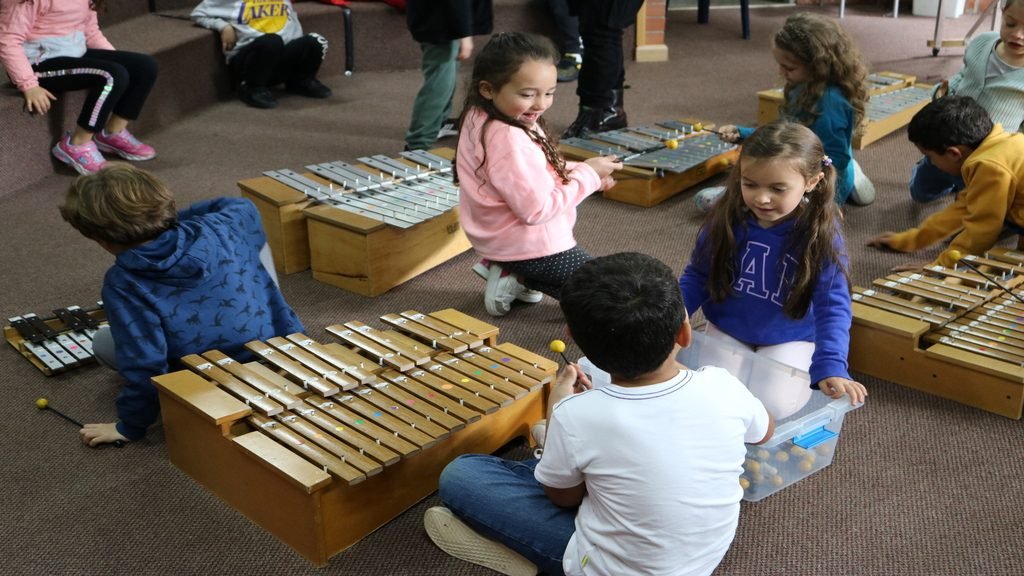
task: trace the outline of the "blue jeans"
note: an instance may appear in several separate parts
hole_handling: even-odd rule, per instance
[[[442,501],[455,515],[480,534],[503,544],[533,562],[541,572],[552,575],[563,575],[562,560],[566,546],[575,531],[576,510],[558,507],[547,497],[542,486],[534,477],[534,470],[540,460],[512,461],[493,456],[471,454],[461,456],[449,464],[443,471],[439,480],[439,494]]]
[[[927,157],[923,157],[915,166],[912,171],[910,186],[911,195],[913,200],[920,203],[926,203],[948,194],[954,194],[963,189],[965,184],[961,176],[947,173],[940,170],[932,164]]]

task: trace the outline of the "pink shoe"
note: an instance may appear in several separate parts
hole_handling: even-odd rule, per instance
[[[93,174],[106,166],[107,162],[99,151],[95,142],[91,140],[85,144],[75,145],[70,144],[70,133],[66,132],[64,136],[52,147],[52,154],[59,160],[67,164],[83,175]]]
[[[117,155],[127,160],[142,161],[151,159],[156,156],[155,150],[150,146],[141,142],[126,129],[114,134],[108,134],[104,129],[94,135],[94,139],[99,150]]]

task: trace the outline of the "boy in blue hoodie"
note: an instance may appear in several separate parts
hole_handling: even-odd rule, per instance
[[[80,177],[72,184],[60,212],[65,221],[116,257],[115,263],[106,273],[101,293],[110,326],[111,347],[104,344],[102,331],[94,344],[98,360],[118,370],[126,381],[116,400],[118,421],[114,423],[86,424],[80,432],[83,443],[94,447],[108,442],[140,440],[159,415],[158,396],[150,378],[179,368],[178,358],[216,348],[233,357],[244,356],[244,343],[303,331],[301,323],[284,299],[273,277],[261,261],[260,253],[266,241],[257,210],[247,199],[222,198],[200,202],[178,213],[168,187],[150,173],[125,164],[111,164],[95,174]]]

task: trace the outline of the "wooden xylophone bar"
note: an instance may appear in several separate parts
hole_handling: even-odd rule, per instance
[[[1012,418],[1021,418],[1024,400],[1024,306],[987,279],[967,268],[950,268],[931,266],[919,273],[894,274],[874,281],[871,288],[854,287],[853,301],[854,321],[851,333],[850,365],[854,370],[886,379]],[[968,256],[970,262],[1011,290],[1019,292],[1024,282],[1024,254],[996,248],[984,257]]]
[[[320,344],[300,333],[246,345],[264,363],[240,362],[213,350],[181,359],[189,369],[153,379],[160,393],[168,448],[173,463],[316,564],[346,548],[435,490],[440,469],[461,453],[492,452],[516,436],[528,436],[529,426],[543,415],[544,384],[552,379],[558,364],[508,343],[496,344],[497,328],[451,309],[425,314],[411,310],[386,316],[383,330],[354,320],[329,328],[343,343]]]

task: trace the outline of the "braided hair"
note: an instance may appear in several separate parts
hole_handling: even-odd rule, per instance
[[[476,57],[470,83],[459,120],[459,141],[462,136],[461,127],[467,115],[474,107],[479,108],[487,114],[487,119],[480,133],[481,145],[487,124],[496,121],[524,130],[531,140],[541,148],[547,161],[565,185],[570,182],[565,159],[557,149],[557,140],[547,136],[547,126],[542,116],[536,123],[542,131],[535,130],[518,120],[504,114],[496,108],[492,100],[484,98],[480,92],[481,82],[487,82],[495,92],[507,84],[524,63],[530,61],[550,62],[555,66],[560,58],[559,51],[548,38],[531,34],[511,32],[496,34],[488,41]],[[453,161],[453,180],[458,183],[458,167]],[[476,170],[480,170],[486,161],[486,149],[484,149],[484,158]],[[459,143],[457,139],[456,150]]]

